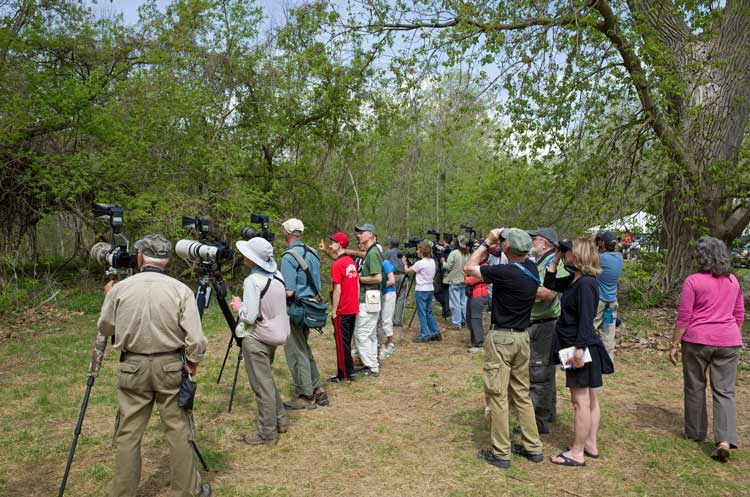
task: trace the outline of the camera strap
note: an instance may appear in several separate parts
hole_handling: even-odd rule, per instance
[[[514,261],[513,265],[516,266],[522,270],[526,275],[537,283],[537,285],[541,285],[541,283],[540,279],[528,270],[525,266],[520,263]]]

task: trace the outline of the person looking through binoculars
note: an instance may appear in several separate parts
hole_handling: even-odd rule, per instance
[[[111,282],[105,287],[106,295],[98,322],[98,331],[105,336],[114,336],[114,348],[120,352],[118,383],[118,406],[113,443],[115,450],[115,472],[112,490],[112,497],[136,497],[141,471],[141,442],[154,406],[157,406],[171,454],[172,489],[175,495],[208,497],[211,493],[209,483],[202,483],[191,444],[195,437],[192,411],[177,406],[183,370],[192,375],[196,374],[199,362],[205,357],[207,345],[194,296],[190,288],[165,273],[171,251],[171,243],[161,235],[151,234],[136,242],[138,274],[124,280],[113,286]]]
[[[286,433],[289,423],[287,413],[274,382],[272,370],[276,347],[285,343],[290,332],[290,326],[286,306],[286,292],[284,282],[273,258],[273,248],[268,241],[260,237],[255,237],[248,241],[236,241],[237,250],[244,256],[243,265],[251,271],[244,281],[242,299],[233,295],[230,305],[234,311],[238,313],[238,323],[235,333],[242,341],[242,351],[250,384],[255,394],[258,411],[257,432],[251,436],[243,433],[242,440],[251,445],[269,445],[278,443],[279,433]]]

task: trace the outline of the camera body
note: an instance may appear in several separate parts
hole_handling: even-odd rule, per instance
[[[113,269],[124,270],[133,269],[137,267],[137,254],[129,253],[125,244],[112,244],[105,242],[97,242],[90,250],[90,257],[98,263],[104,266],[108,266]]]
[[[187,216],[182,216],[182,228],[195,229],[200,235],[200,239],[203,240],[208,238],[208,234],[210,226],[210,222],[208,218],[195,217]]]
[[[253,227],[249,226],[242,229],[241,234],[245,240],[249,240],[258,236],[266,240],[273,245],[275,239],[275,235],[269,231],[270,220],[268,215],[253,213],[251,215],[251,223],[255,224],[259,224],[261,228],[260,231]]]
[[[124,211],[122,207],[111,204],[99,203],[94,203],[91,208],[95,218],[101,218],[108,219],[112,232],[112,238],[111,243],[105,242],[98,242],[91,248],[89,254],[92,259],[103,266],[107,266],[106,275],[113,279],[122,279],[133,273],[133,269],[137,268],[137,253],[129,253],[129,242],[122,234],[124,223]],[[119,237],[124,243],[116,243]]]

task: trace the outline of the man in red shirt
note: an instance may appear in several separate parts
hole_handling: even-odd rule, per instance
[[[331,270],[332,278],[332,312],[331,316],[333,323],[337,357],[337,375],[330,377],[329,381],[336,383],[343,381],[349,382],[353,380],[354,368],[351,353],[351,344],[355,325],[356,317],[359,313],[359,275],[354,260],[344,252],[350,242],[348,236],[342,232],[336,232],[332,236],[327,248],[321,240],[320,249],[334,260]]]

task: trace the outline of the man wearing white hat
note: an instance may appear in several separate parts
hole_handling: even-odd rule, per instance
[[[284,282],[273,258],[273,249],[269,242],[259,236],[248,241],[238,241],[235,246],[244,257],[244,266],[251,271],[243,283],[243,299],[233,295],[231,306],[238,314],[237,336],[242,340],[242,350],[249,381],[255,393],[258,412],[257,431],[254,435],[243,434],[242,439],[245,443],[253,445],[269,445],[277,443],[280,433],[286,432],[289,423],[286,411],[274,382],[272,370],[276,347],[285,343],[290,331],[286,305],[286,292]]]
[[[284,279],[286,288],[287,302],[292,303],[297,299],[317,296],[320,291],[320,259],[318,253],[312,248],[303,243],[301,239],[304,231],[304,224],[300,219],[292,218],[282,223],[285,239],[289,248],[282,256],[280,269]],[[314,409],[319,405],[328,405],[329,401],[327,394],[323,389],[319,371],[308,342],[309,328],[303,324],[290,319],[290,334],[284,348],[287,361],[295,386],[295,398],[285,404],[288,409]],[[307,271],[302,267],[301,260],[307,265]]]

